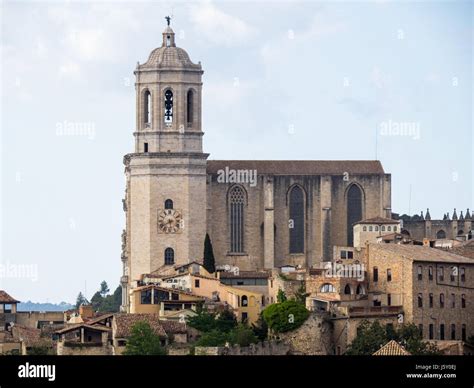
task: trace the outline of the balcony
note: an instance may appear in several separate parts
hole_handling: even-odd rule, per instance
[[[348,310],[350,316],[376,316],[393,315],[397,315],[403,312],[403,306],[380,306],[360,307],[354,306],[349,308],[349,312]]]

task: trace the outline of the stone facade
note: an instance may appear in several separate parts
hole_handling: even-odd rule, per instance
[[[233,265],[244,271],[253,271],[291,265],[307,268],[331,259],[334,244],[344,246],[352,239],[352,223],[367,218],[391,216],[391,177],[378,161],[208,161],[202,146],[202,68],[200,63],[194,64],[183,49],[176,47],[173,29],[168,26],[164,32],[162,45],[151,52],[147,62],[136,66],[136,120],[134,153],[124,156],[126,183],[123,205],[126,216],[126,226],[122,237],[123,293],[122,310],[130,311],[130,291],[137,286],[143,274],[148,274],[166,265],[179,264],[202,260],[204,238],[207,232],[211,238],[217,265]],[[230,196],[235,187],[239,187],[242,204],[232,214]],[[359,194],[356,205],[349,205],[349,191],[355,189]],[[238,179],[221,179],[224,171],[233,171]],[[295,206],[291,194],[298,189],[303,194]],[[291,211],[296,215],[298,226],[297,232],[293,231]],[[297,248],[290,247],[296,238]],[[241,176],[254,179],[240,181]]]
[[[444,251],[427,247],[411,245],[379,244],[370,244],[367,249],[367,264],[369,275],[369,299],[374,305],[389,306],[402,306],[404,313],[404,322],[416,324],[422,330],[424,339],[465,340],[474,334],[473,302],[474,298],[474,260]],[[387,273],[390,269],[391,277]]]

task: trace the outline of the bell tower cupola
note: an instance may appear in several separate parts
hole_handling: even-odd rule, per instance
[[[175,34],[170,25],[170,18],[166,17],[168,24],[162,34],[162,46],[153,50],[144,64],[138,64],[134,72],[136,79],[136,116],[135,153],[178,152],[202,152],[201,104],[202,94],[202,77],[203,71],[200,63],[193,63],[184,49],[177,47]]]

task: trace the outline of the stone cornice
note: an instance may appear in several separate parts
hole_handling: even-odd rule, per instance
[[[146,159],[151,159],[156,158],[163,159],[184,158],[195,159],[199,159],[206,160],[210,154],[197,152],[193,153],[189,152],[151,152],[147,153],[131,153],[124,155],[123,160],[124,165],[128,167],[131,159],[133,158]]]

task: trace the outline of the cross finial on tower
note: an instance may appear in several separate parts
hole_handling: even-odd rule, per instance
[[[170,26],[171,17],[169,16],[165,16],[166,22],[167,20],[167,25]]]

